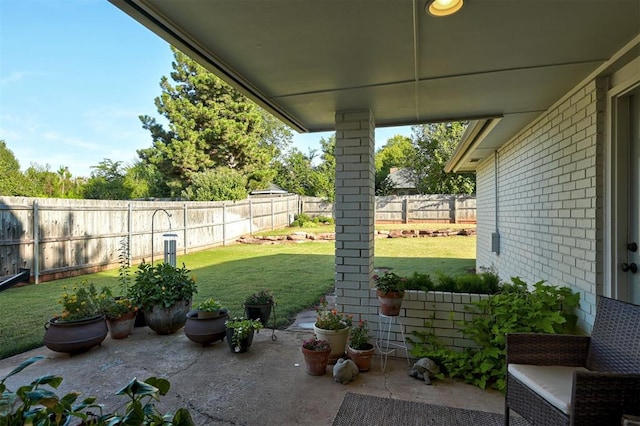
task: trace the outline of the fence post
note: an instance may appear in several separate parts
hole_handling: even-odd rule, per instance
[[[274,230],[275,228],[275,220],[274,205],[274,201],[272,197],[271,199],[271,230]]]
[[[132,223],[133,217],[132,219],[133,214],[132,209],[132,204],[128,202],[128,221],[127,250],[127,254],[126,252],[127,260],[127,266],[131,268],[132,258],[131,252],[132,240]]]
[[[223,209],[222,232],[223,246],[226,246],[226,203],[223,203]]]
[[[250,235],[253,235],[253,206],[252,199],[249,199],[249,214],[250,224],[249,222]]]
[[[408,222],[409,224],[409,202],[408,198],[405,197],[403,200],[403,203],[402,207],[403,211],[402,210],[403,216],[403,223],[407,224]]]
[[[39,283],[39,232],[39,210],[38,201],[34,199],[33,206],[33,261],[34,279],[35,285]]]
[[[188,253],[187,242],[187,227],[188,223],[187,216],[188,212],[187,205],[185,202],[183,205],[183,252],[185,255]]]
[[[452,199],[452,203],[450,204],[452,209],[452,213],[451,215],[453,219],[453,223],[457,224],[458,223],[457,210],[457,199],[456,195],[451,195]]]

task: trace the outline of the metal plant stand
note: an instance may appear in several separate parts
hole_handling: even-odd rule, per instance
[[[389,316],[379,313],[378,338],[376,341],[376,348],[380,357],[381,365],[381,369],[384,373],[386,369],[388,355],[395,352],[399,349],[404,349],[408,365],[410,364],[404,331],[404,328],[399,319],[399,316]],[[393,342],[390,341],[391,329],[393,325],[399,328],[402,338],[402,344]]]

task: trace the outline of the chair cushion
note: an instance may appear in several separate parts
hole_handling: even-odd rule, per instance
[[[573,371],[589,371],[583,367],[552,366],[528,365],[524,364],[508,364],[508,373],[528,387],[534,392],[567,415],[570,413],[573,378]]]

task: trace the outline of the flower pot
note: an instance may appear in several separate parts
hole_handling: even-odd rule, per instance
[[[186,322],[184,328],[184,332],[187,337],[190,340],[203,346],[209,345],[217,341],[222,341],[226,334],[226,328],[225,323],[228,319],[228,315],[227,311],[221,311],[217,317],[202,318],[198,312],[194,311],[190,311],[186,316]]]
[[[254,320],[259,319],[262,324],[266,326],[270,317],[272,308],[272,304],[245,304],[245,317]]]
[[[404,292],[391,292],[383,293],[377,290],[377,296],[380,303],[380,310],[381,314],[388,316],[398,316],[401,308],[404,296]]]
[[[233,334],[236,330],[232,328],[226,328],[226,336],[228,345],[231,351],[235,353],[243,353],[248,351],[252,343],[254,334],[254,330],[252,329],[245,338],[241,339],[238,346],[233,345]]]
[[[370,370],[371,361],[374,355],[375,349],[372,345],[367,343],[365,349],[354,349],[347,345],[347,353],[348,357],[354,361],[358,367],[360,372],[364,372]]]
[[[107,318],[107,322],[109,331],[109,334],[112,339],[120,339],[125,338],[132,334],[136,319],[137,311],[133,311],[125,314],[117,318]]]
[[[216,318],[221,316],[221,311],[219,310],[209,311],[201,310],[197,310],[196,313],[197,318],[203,319],[207,319]],[[189,314],[187,314],[187,323],[189,318]]]
[[[159,334],[171,334],[184,326],[186,322],[186,316],[190,309],[191,305],[191,299],[187,300],[181,300],[168,307],[160,306],[158,305],[149,307],[145,307],[144,313],[145,315],[145,320],[149,328]]]
[[[328,341],[331,347],[331,350],[329,358],[329,364],[335,364],[338,359],[344,357],[349,333],[350,327],[346,327],[340,330],[330,330],[318,328],[314,324],[314,331],[318,339]]]
[[[315,376],[320,376],[326,374],[326,368],[328,364],[331,351],[331,348],[323,351],[318,351],[307,349],[302,346],[302,351],[304,355],[306,366],[306,370],[307,374]]]
[[[44,343],[46,347],[53,351],[72,354],[83,352],[88,350],[94,346],[99,345],[105,339],[108,332],[107,325],[104,316],[97,316],[88,319],[73,321],[65,321],[61,322],[56,319],[51,319],[45,325]]]

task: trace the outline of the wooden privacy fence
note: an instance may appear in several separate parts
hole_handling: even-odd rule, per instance
[[[175,234],[178,253],[200,250],[234,241],[243,234],[287,226],[299,211],[300,204],[298,195],[258,197],[235,202],[124,201],[0,197],[0,276],[14,275],[22,268],[30,269],[34,282],[68,276],[78,275],[107,268],[117,264],[121,242],[125,239],[129,243],[131,260],[163,256],[165,234]]]
[[[376,223],[476,223],[476,197],[471,195],[409,195],[405,196],[376,196],[376,210],[375,219]],[[333,216],[334,204],[320,198],[312,197],[301,197],[301,211],[310,216]]]

